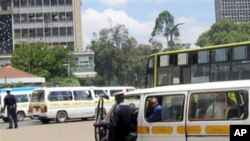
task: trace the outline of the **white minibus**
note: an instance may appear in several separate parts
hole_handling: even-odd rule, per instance
[[[99,90],[104,90],[109,97],[109,98],[114,100],[114,98],[113,94],[119,92],[128,92],[133,91],[136,89],[134,87],[128,86],[114,86],[110,87],[97,87],[94,89]]]
[[[68,119],[77,118],[85,119],[87,118],[91,118],[95,117],[95,112],[97,103],[99,98],[95,97],[96,90],[94,88],[96,87],[45,87],[43,88],[35,89],[32,94],[31,99],[29,110],[30,114],[35,118],[37,118],[43,123],[49,123],[50,121],[55,119],[58,122],[64,122]],[[98,90],[98,92],[101,96],[101,90]]]
[[[21,87],[11,88],[11,94],[15,95],[16,100],[17,104],[17,117],[18,121],[23,121],[25,117],[30,117],[30,115],[28,113],[30,98],[31,95],[33,90],[39,87],[35,87],[33,86],[31,87]],[[7,107],[4,112],[5,113],[1,113],[2,110],[4,106],[4,99],[7,94],[5,90],[3,88],[3,90],[0,94],[0,107],[1,111],[0,112],[0,118],[2,118],[4,122],[6,122],[8,121],[7,116]]]
[[[237,81],[213,82],[208,83],[176,85],[159,87],[133,91],[125,94],[125,99],[135,97],[139,100],[137,120],[137,133],[131,135],[137,135],[137,141],[216,141],[230,141],[230,125],[249,125],[250,121],[249,112],[249,104],[250,82],[249,80],[239,80]],[[109,130],[101,127],[95,127],[95,135],[96,141],[104,140],[109,138]],[[116,105],[114,105],[112,109],[102,121],[99,121],[98,114],[96,123],[101,122],[109,123]]]

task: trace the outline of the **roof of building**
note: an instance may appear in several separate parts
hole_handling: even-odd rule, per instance
[[[0,78],[12,78],[27,77],[34,77],[36,76],[29,73],[23,71],[15,68],[13,67],[9,64],[8,64],[6,65],[2,68],[0,68]]]
[[[43,77],[39,77],[29,73],[23,71],[15,68],[10,65],[11,64],[7,64],[2,68],[0,68],[0,84],[2,83],[6,84],[13,83],[20,83],[18,82],[25,83],[45,83],[45,78]]]

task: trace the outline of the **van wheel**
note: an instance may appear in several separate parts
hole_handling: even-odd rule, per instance
[[[3,120],[6,124],[8,122],[8,118],[3,118]]]
[[[17,117],[18,122],[19,121],[23,121],[25,117],[25,116],[24,112],[20,111],[19,112],[18,111],[16,115]]]
[[[57,113],[56,120],[58,123],[62,123],[66,121],[68,117],[66,112],[64,111],[60,111]]]
[[[44,124],[48,124],[50,121],[50,119],[41,119],[40,121]]]

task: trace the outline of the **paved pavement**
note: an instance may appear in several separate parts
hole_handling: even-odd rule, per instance
[[[3,123],[1,119],[0,120],[0,141],[95,141],[94,136],[93,120],[84,121],[78,120],[71,121],[64,123],[60,123],[52,122],[49,124],[42,124],[40,121],[36,120],[30,120],[28,119],[22,122],[19,122],[19,128],[17,129],[5,129],[8,127],[8,123]]]

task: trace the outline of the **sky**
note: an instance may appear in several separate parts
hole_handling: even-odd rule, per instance
[[[129,35],[133,37],[137,40],[139,44],[147,44],[151,36],[151,33],[154,27],[155,20],[159,14],[163,11],[167,10],[174,16],[174,20],[175,24],[184,23],[178,27],[180,32],[179,43],[191,43],[193,46],[199,35],[204,32],[208,30],[213,23],[215,23],[215,15],[214,0],[82,0],[82,5],[81,9],[82,15],[83,39],[84,43],[84,47],[86,47],[94,37],[93,38],[93,33],[99,33],[100,30],[104,28],[110,28],[115,26],[118,24],[124,24],[129,31]],[[164,44],[164,40],[160,41]]]

